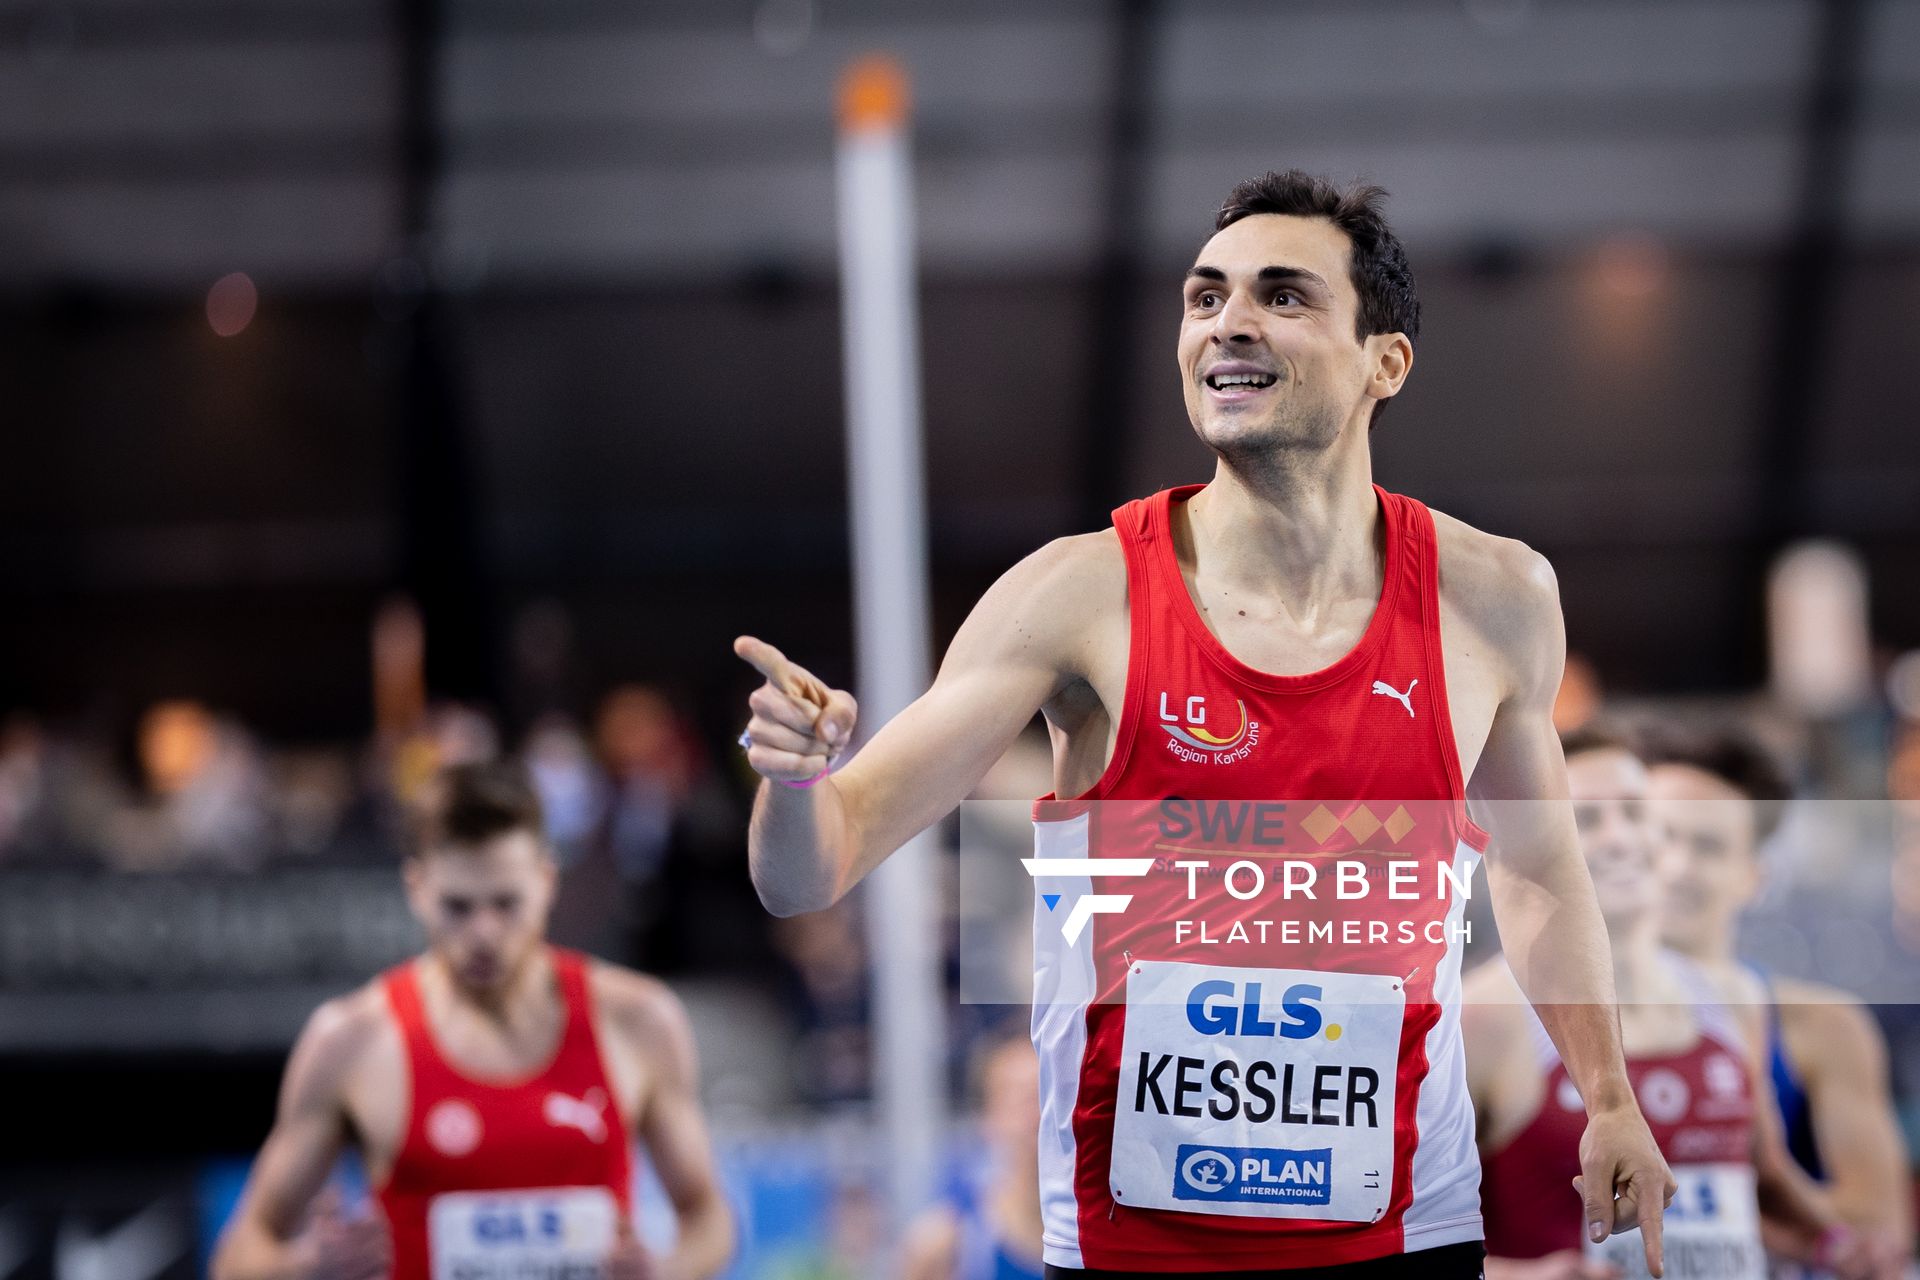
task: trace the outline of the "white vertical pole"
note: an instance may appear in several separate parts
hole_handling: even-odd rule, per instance
[[[927,561],[906,75],[893,60],[873,55],[850,66],[840,85],[840,135],[837,170],[851,518],[861,723],[868,731],[894,717],[925,689],[929,678]],[[924,832],[891,857],[867,880],[864,901],[875,1001],[875,1092],[885,1139],[887,1187],[895,1232],[930,1199],[943,1119],[945,1034],[934,884],[934,836]]]

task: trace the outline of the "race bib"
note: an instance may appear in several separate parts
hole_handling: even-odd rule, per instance
[[[1761,1242],[1754,1171],[1750,1166],[1734,1164],[1673,1165],[1678,1190],[1664,1217],[1663,1248],[1666,1276],[1671,1280],[1766,1280],[1769,1271]],[[1585,1243],[1586,1256],[1618,1266],[1626,1280],[1644,1280],[1651,1275],[1646,1267],[1642,1233],[1636,1229],[1612,1236],[1600,1244]]]
[[[1384,1215],[1391,1195],[1397,1065],[1406,994],[1402,979],[1388,976],[1134,960],[1129,966],[1124,1035],[1109,1184],[1117,1204],[1201,1213],[1366,1222]]]
[[[598,1280],[605,1257],[616,1241],[619,1208],[612,1194],[604,1188],[567,1188],[546,1190],[452,1193],[436,1196],[427,1211],[432,1280]]]

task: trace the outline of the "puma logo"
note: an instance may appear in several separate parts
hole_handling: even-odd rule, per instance
[[[1410,682],[1405,692],[1397,691],[1384,681],[1376,680],[1372,685],[1372,694],[1389,696],[1400,702],[1406,709],[1410,718],[1415,715],[1410,700],[1410,696],[1413,689],[1419,683],[1417,678]]]
[[[570,1127],[578,1130],[595,1143],[604,1142],[607,1136],[607,1125],[603,1114],[607,1101],[605,1093],[597,1087],[588,1090],[583,1097],[577,1098],[558,1092],[549,1093],[544,1100],[543,1115],[548,1123],[557,1127]]]

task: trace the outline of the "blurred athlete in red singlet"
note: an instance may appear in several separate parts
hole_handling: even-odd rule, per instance
[[[1764,1043],[1758,1008],[1727,1006],[1703,969],[1659,944],[1665,847],[1651,818],[1647,768],[1624,741],[1596,733],[1567,740],[1568,781],[1581,843],[1609,931],[1631,1087],[1680,1186],[1664,1222],[1666,1275],[1673,1280],[1764,1280],[1768,1270],[1760,1232],[1763,1211],[1802,1260],[1819,1260],[1849,1276],[1872,1276],[1873,1266],[1860,1241],[1847,1233],[1788,1157],[1773,1116],[1759,1047]],[[1482,1199],[1487,1228],[1487,1280],[1598,1280],[1647,1274],[1630,1236],[1597,1243],[1583,1236],[1578,1200],[1568,1192],[1581,1170],[1582,1107],[1565,1068],[1500,960],[1476,970],[1465,980],[1467,1061],[1483,1159]]]
[[[695,1280],[717,1274],[731,1251],[732,1224],[718,1186],[698,1096],[694,1043],[680,1002],[658,981],[544,943],[555,878],[535,794],[522,772],[504,764],[452,769],[441,779],[404,872],[409,902],[430,938],[427,952],[315,1011],[293,1051],[276,1120],[213,1262],[214,1280],[427,1280],[431,1277],[596,1277],[600,1280]],[[678,1240],[670,1253],[655,1257],[636,1241],[631,1224],[631,1140],[640,1138],[678,1216]],[[311,1205],[345,1146],[358,1147],[381,1213],[349,1223],[327,1210],[305,1231]]]

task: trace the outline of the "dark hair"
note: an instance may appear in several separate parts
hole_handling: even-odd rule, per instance
[[[1623,727],[1603,720],[1591,720],[1561,735],[1562,755],[1570,761],[1576,755],[1605,751],[1616,751],[1644,759],[1643,749],[1636,736]]]
[[[544,819],[540,798],[525,768],[510,762],[463,764],[445,769],[430,784],[416,815],[414,853],[419,856],[446,845],[474,847],[511,832],[526,831],[544,839]]]
[[[1246,217],[1262,213],[1324,218],[1347,235],[1351,245],[1349,277],[1359,299],[1355,338],[1361,341],[1374,334],[1403,333],[1411,345],[1417,345],[1421,314],[1415,281],[1404,247],[1383,216],[1382,205],[1388,193],[1378,185],[1355,185],[1344,188],[1296,169],[1273,171],[1242,181],[1231,190],[1215,217],[1215,233]],[[1375,423],[1390,401],[1382,400],[1375,405],[1370,423]]]
[[[1772,755],[1747,732],[1729,725],[1688,728],[1664,724],[1649,733],[1649,748],[1645,755],[1649,765],[1677,765],[1692,768],[1721,780],[1752,802],[1757,846],[1764,844],[1779,827],[1785,805],[1793,793],[1785,772]]]

